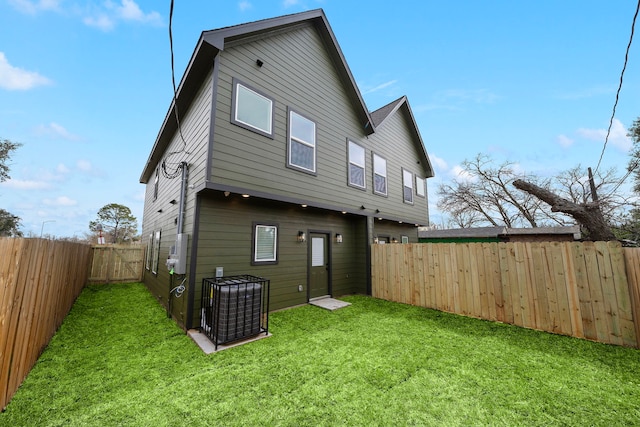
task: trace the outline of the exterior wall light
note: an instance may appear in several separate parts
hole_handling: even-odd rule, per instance
[[[303,231],[299,231],[297,237],[297,241],[300,243],[304,243],[306,240],[306,233]]]
[[[338,232],[335,236],[335,241],[340,244],[343,243],[343,235],[339,233]]]

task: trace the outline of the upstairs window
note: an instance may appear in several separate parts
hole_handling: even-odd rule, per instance
[[[403,199],[405,203],[413,204],[413,174],[405,169],[402,169],[403,179]]]
[[[253,253],[252,264],[273,264],[277,263],[277,235],[278,230],[277,225],[258,224],[254,224],[253,237]]]
[[[359,145],[351,141],[348,141],[348,162],[349,160],[348,181],[349,185],[359,188],[364,189],[366,188],[365,181],[365,149]]]
[[[233,78],[232,111],[232,123],[261,134],[268,137],[273,138],[273,107],[274,103],[272,99],[254,89],[248,87]]]
[[[306,172],[316,174],[316,124],[309,119],[292,110],[289,110],[288,145],[288,153],[287,166]]]
[[[420,197],[425,197],[426,191],[426,184],[425,179],[424,179],[417,176],[415,177],[416,187],[416,195]]]
[[[375,154],[373,154],[373,191],[377,194],[387,196],[387,160]]]

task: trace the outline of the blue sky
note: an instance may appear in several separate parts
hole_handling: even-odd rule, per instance
[[[524,172],[547,176],[580,164],[595,167],[600,157],[615,98],[637,1],[633,0],[599,1],[590,0],[490,1],[420,1],[270,0],[228,1],[192,0],[175,2],[173,27],[176,73],[178,83],[202,31],[323,7],[369,109],[374,110],[406,94],[437,175],[428,181],[432,222],[443,222],[435,206],[437,185],[458,176],[460,163],[480,153],[517,163]],[[25,144],[11,158],[11,180],[0,184],[0,207],[21,217],[25,235],[83,236],[100,207],[112,202],[128,205],[141,223],[144,186],[137,182],[172,98],[168,29],[169,1],[131,0],[0,0],[0,137]],[[631,144],[626,130],[640,114],[640,28],[636,28],[617,111],[601,167],[617,166],[623,173]]]

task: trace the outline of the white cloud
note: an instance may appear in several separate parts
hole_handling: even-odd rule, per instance
[[[66,174],[70,172],[70,169],[65,165],[61,163],[56,167],[56,172],[60,173],[61,174]]]
[[[451,171],[451,175],[457,179],[462,180],[460,181],[474,182],[476,179],[473,175],[469,174],[466,170],[459,165],[457,165],[453,167]]]
[[[52,121],[49,125],[39,125],[36,129],[37,134],[51,137],[56,138],[61,138],[70,141],[79,141],[81,138],[78,136],[71,133],[66,129],[62,126]]]
[[[627,135],[627,131],[622,123],[618,119],[614,119],[612,123],[611,129],[608,141],[612,145],[624,152],[628,152],[632,146],[632,140]],[[607,129],[595,129],[581,128],[576,131],[583,138],[599,142],[604,143],[607,133]]]
[[[378,85],[372,88],[368,89],[363,92],[363,94],[368,94],[379,91],[392,85],[398,82],[396,81],[398,80],[392,80]]]
[[[93,167],[90,161],[86,160],[78,160],[76,164],[76,166],[80,171],[84,172],[89,173],[93,171]]]
[[[64,207],[73,206],[77,205],[77,201],[65,196],[60,196],[54,199],[43,199],[42,203],[45,205],[50,206],[60,206]]]
[[[9,90],[28,90],[38,86],[51,84],[52,82],[47,78],[35,72],[25,70],[11,65],[7,60],[4,53],[0,51],[0,87]]]
[[[163,24],[161,15],[156,11],[145,13],[135,1],[131,0],[120,0],[120,2],[115,2],[108,0],[101,6],[94,5],[91,12],[86,14],[82,20],[86,25],[105,31],[109,31],[115,28],[118,22],[135,22],[159,26]]]
[[[254,6],[248,1],[243,1],[245,0],[241,1],[238,4],[239,9],[243,12],[248,10],[252,8]]]
[[[108,8],[113,8],[119,18],[128,21],[134,21],[158,25],[162,25],[162,19],[160,14],[156,11],[152,11],[148,13],[144,13],[134,0],[121,0],[121,5],[114,5],[110,2],[106,3]]]
[[[566,148],[566,147],[570,147],[574,142],[574,140],[563,134],[561,134],[556,138],[559,145]]]
[[[294,6],[298,4],[299,4],[299,0],[283,0],[283,7],[286,8]]]
[[[451,89],[442,91],[436,94],[436,98],[440,99],[455,100],[462,102],[470,102],[478,104],[492,104],[501,97],[486,89],[465,90],[463,89]]]
[[[115,27],[115,23],[110,17],[103,13],[96,16],[88,16],[83,18],[83,23],[88,26],[92,27],[97,28],[103,31],[110,31]]]
[[[434,168],[441,170],[446,170],[448,169],[448,165],[446,161],[445,160],[434,155],[429,155],[430,160]]]
[[[21,190],[42,190],[51,188],[51,184],[47,181],[11,179],[7,180],[7,181],[0,183],[0,186],[5,187],[10,189]]]
[[[59,9],[60,0],[41,0],[37,1],[23,0],[9,0],[9,4],[19,11],[23,13],[34,15],[42,11],[57,10]]]

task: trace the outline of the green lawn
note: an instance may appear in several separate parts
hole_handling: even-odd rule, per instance
[[[316,426],[489,425],[493,426],[536,425],[640,425],[640,350],[610,346],[358,296],[344,298],[353,305],[333,313],[310,305],[271,314],[270,319],[272,337],[206,356],[167,316],[142,284],[86,287],[51,343],[0,418],[1,426],[234,426]]]

